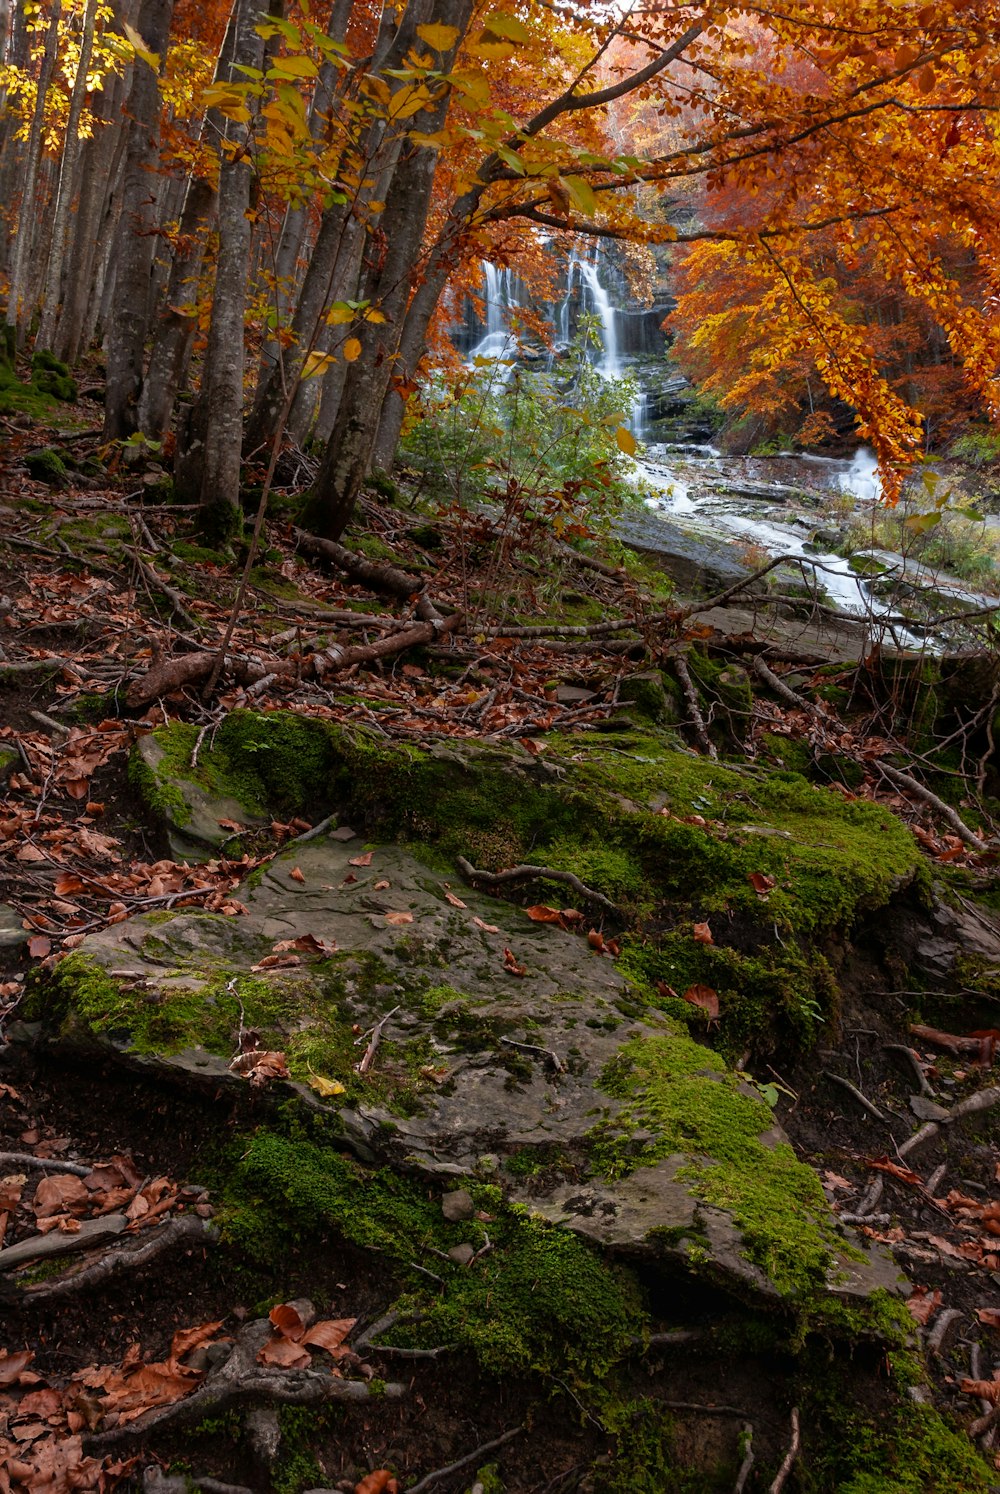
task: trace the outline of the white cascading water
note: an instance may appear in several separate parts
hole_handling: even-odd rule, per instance
[[[576,257],[576,250],[570,260],[566,303],[567,308],[572,290],[574,261],[581,283],[583,310],[599,318],[601,343],[601,359],[595,364],[599,372],[608,379],[621,377],[621,369],[617,346],[616,314],[608,293],[602,285],[599,276],[599,249],[592,259]]]
[[[508,268],[501,269],[483,260],[484,288],[485,334],[467,355],[470,361],[477,359],[498,360],[511,359],[516,352],[516,339],[510,325],[511,311],[522,304],[522,287],[514,272]]]

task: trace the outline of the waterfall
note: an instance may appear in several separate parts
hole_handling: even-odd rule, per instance
[[[577,260],[577,267],[580,275],[583,309],[598,318],[600,323],[602,357],[596,365],[604,377],[611,379],[620,377],[621,371],[617,348],[616,314],[610,298],[599,278],[599,264],[600,252],[599,248],[595,251],[593,259],[581,258]]]
[[[511,328],[511,315],[523,302],[523,286],[511,268],[499,268],[488,261],[483,261],[485,332],[478,343],[469,350],[469,361],[479,358],[493,360],[510,359],[515,355],[517,346],[515,335]]]

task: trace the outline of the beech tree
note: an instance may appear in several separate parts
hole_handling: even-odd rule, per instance
[[[38,317],[40,344],[74,358],[97,336],[107,361],[105,434],[113,440],[139,433],[174,444],[179,480],[204,506],[206,528],[221,537],[239,523],[240,457],[272,465],[282,441],[320,435],[325,447],[307,506],[311,524],[330,538],[343,532],[374,458],[390,461],[403,410],[436,335],[445,288],[470,283],[472,266],[510,243],[530,255],[533,232],[547,235],[549,255],[582,236],[699,247],[686,272],[691,301],[721,348],[722,309],[703,293],[728,279],[752,290],[755,351],[726,396],[748,402],[806,375],[857,410],[857,432],[876,447],[891,497],[923,441],[918,382],[901,380],[875,327],[857,316],[848,281],[862,262],[897,306],[910,304],[976,407],[998,417],[996,122],[1000,84],[1000,0],[942,3],[794,0],[774,10],[754,4],[522,6],[510,0],[411,0],[399,6],[335,2],[322,13],[243,0],[230,9],[186,0],[46,0],[10,28],[0,78],[6,320],[23,342]],[[662,204],[695,185],[698,216],[680,229]]]

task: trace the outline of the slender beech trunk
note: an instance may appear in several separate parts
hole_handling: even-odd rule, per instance
[[[53,347],[61,300],[61,291],[72,204],[79,186],[77,168],[80,157],[80,120],[87,89],[87,80],[94,43],[98,0],[86,0],[79,59],[72,92],[60,168],[59,182],[43,300],[43,310],[36,347],[46,349]]]
[[[403,140],[395,137],[384,150],[385,124],[380,121],[366,128],[356,145],[346,153],[341,174],[357,183],[352,197],[330,204],[324,211],[291,323],[292,341],[272,363],[267,377],[261,381],[246,433],[245,450],[249,453],[260,449],[275,439],[289,392],[301,383],[305,354],[316,345],[321,319],[333,299],[357,298],[362,255],[368,229],[367,203],[385,199]],[[416,27],[425,19],[431,0],[417,0],[398,24],[392,7],[385,8],[370,72],[399,65],[416,38]],[[311,422],[314,395],[304,392],[293,415],[293,426],[301,433]]]
[[[107,375],[104,435],[107,440],[127,438],[138,429],[138,405],[142,384],[143,349],[147,332],[147,308],[153,253],[153,233],[157,225],[157,181],[155,170],[158,161],[160,132],[160,98],[156,72],[136,57],[126,109],[129,120],[124,183],[113,256],[116,309],[107,326]],[[167,50],[174,0],[143,0],[138,14],[138,31],[148,49],[162,57]]]
[[[95,126],[92,136],[83,142],[80,161],[80,183],[78,200],[68,252],[62,304],[54,348],[57,357],[73,365],[79,357],[87,311],[92,301],[101,246],[107,231],[106,215],[117,187],[124,153],[124,126],[121,115],[126,80],[121,74],[113,73],[106,77],[90,104]]]
[[[201,392],[193,417],[192,432],[201,446],[199,497],[202,527],[216,541],[229,538],[238,527],[240,475],[244,403],[245,317],[252,231],[249,216],[254,175],[247,127],[228,120],[222,144],[218,194],[219,242],[210,327]],[[263,42],[256,30],[260,17],[257,0],[238,0],[232,77],[246,77],[245,69],[260,69],[263,59]]]
[[[35,106],[26,147],[23,180],[16,242],[6,312],[7,325],[16,329],[17,341],[22,340],[25,328],[33,310],[27,294],[38,207],[36,193],[43,146],[42,136],[46,101],[57,57],[61,11],[60,0],[54,0],[39,76]]]
[[[324,537],[338,538],[349,522],[370,465],[378,429],[379,416],[393,373],[414,269],[417,264],[430,204],[437,159],[434,148],[408,144],[396,170],[379,227],[382,235],[377,253],[370,261],[365,297],[385,315],[385,323],[364,322],[357,331],[363,352],[348,368],[337,417],[309,502],[309,522]],[[464,36],[472,16],[473,0],[445,0],[433,6],[433,21],[455,27],[458,41]],[[449,95],[446,91],[437,103],[417,117],[414,128],[427,134],[439,131],[447,116]],[[454,52],[442,59],[443,73],[451,67]]]

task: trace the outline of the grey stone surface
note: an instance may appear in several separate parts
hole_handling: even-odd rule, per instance
[[[0,903],[0,948],[15,948],[27,942],[30,937],[30,931],[24,929],[22,925],[22,918],[19,912],[7,903]]]
[[[442,1212],[446,1221],[455,1222],[472,1219],[475,1209],[474,1202],[470,1193],[465,1189],[458,1189],[444,1194],[442,1201]]]

